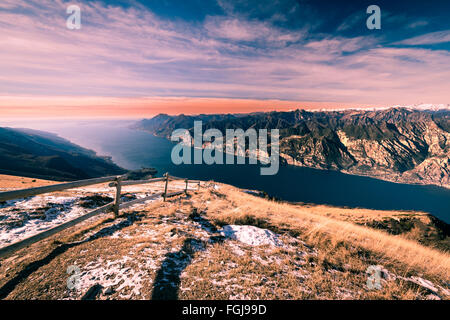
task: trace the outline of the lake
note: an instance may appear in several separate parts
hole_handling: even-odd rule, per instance
[[[192,179],[213,180],[244,188],[262,190],[273,196],[287,201],[389,210],[416,210],[428,212],[450,224],[450,190],[435,186],[410,185],[393,183],[370,178],[344,174],[337,172],[290,166],[281,166],[277,176],[260,176],[260,165],[174,165],[171,161],[170,154],[174,144],[163,138],[155,137],[145,132],[129,129],[132,120],[123,121],[113,120],[108,121],[74,120],[71,121],[40,121],[2,122],[1,126],[22,127],[38,129],[56,133],[65,138],[84,147],[95,150],[99,155],[108,155],[119,165],[128,169],[137,169],[143,167],[155,167],[158,171],[158,175],[168,172],[173,175]]]

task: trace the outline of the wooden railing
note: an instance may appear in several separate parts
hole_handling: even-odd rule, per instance
[[[166,173],[164,177],[145,180],[137,180],[123,181],[124,176],[113,176],[83,180],[40,187],[17,190],[12,191],[0,192],[0,201],[12,200],[48,193],[60,191],[104,183],[111,182],[108,186],[116,188],[115,192],[114,201],[87,213],[75,219],[69,221],[43,232],[1,248],[0,249],[0,259],[5,256],[39,241],[49,237],[59,232],[75,225],[83,221],[102,213],[113,211],[115,218],[119,217],[119,211],[134,205],[163,196],[164,202],[169,197],[187,193],[189,180],[184,178],[173,177]],[[146,197],[137,199],[123,203],[121,203],[121,190],[123,186],[135,185],[151,183],[165,181],[164,188],[164,192],[156,193]],[[183,180],[187,183],[184,191],[180,191],[168,193],[168,183],[175,180]],[[200,182],[191,180],[191,182]]]

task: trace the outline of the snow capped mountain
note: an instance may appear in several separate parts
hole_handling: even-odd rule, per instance
[[[345,107],[339,108],[328,108],[312,109],[307,111],[315,112],[313,111],[322,112],[333,112],[331,111],[339,112],[351,110],[366,111],[375,111],[386,110],[392,108],[404,108],[412,110],[431,111],[435,111],[450,110],[450,104],[428,104],[420,103],[422,104],[406,105],[396,105],[377,107],[373,107],[367,106],[369,107],[346,108]]]
[[[433,111],[446,110],[450,110],[450,104],[416,104],[414,105],[407,105],[403,106],[399,105],[392,106],[392,107],[399,108],[401,107],[410,109],[421,110],[429,110]]]

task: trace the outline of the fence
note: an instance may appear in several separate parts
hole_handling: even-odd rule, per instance
[[[110,182],[108,186],[116,188],[115,192],[114,201],[87,213],[77,218],[40,233],[7,246],[0,248],[0,258],[39,241],[49,237],[59,232],[75,225],[83,221],[102,213],[113,211],[116,219],[119,215],[119,211],[134,205],[163,196],[164,202],[169,197],[187,193],[189,180],[184,178],[173,177],[166,173],[164,177],[145,180],[135,180],[123,181],[124,176],[114,176],[89,179],[40,187],[17,190],[4,192],[0,192],[0,201],[12,200],[27,197],[70,189]],[[165,181],[164,188],[164,192],[156,193],[148,196],[123,203],[121,203],[121,192],[122,186],[126,186],[153,183],[161,181]],[[186,184],[185,190],[176,192],[168,193],[168,183],[175,180],[184,180]],[[200,182],[191,180],[191,183]]]

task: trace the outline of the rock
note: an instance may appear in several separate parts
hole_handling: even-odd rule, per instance
[[[259,197],[263,197],[265,196],[264,192],[263,192],[256,190],[252,190],[244,189],[243,192],[251,195]]]
[[[91,196],[87,196],[80,198],[80,200],[79,205],[84,208],[93,208],[97,207],[102,206],[114,200],[110,196],[94,195]]]
[[[103,295],[110,295],[114,293],[115,291],[113,287],[111,286],[109,286],[109,287],[105,289],[103,293],[105,294]]]
[[[189,218],[195,220],[197,218],[201,217],[201,216],[198,211],[197,208],[194,208],[192,212],[190,213]]]
[[[406,278],[402,278],[403,280],[414,284],[424,289],[429,291],[434,294],[438,294],[439,290],[431,281],[423,279],[423,278],[412,276],[413,277]]]
[[[393,273],[392,273],[388,270],[382,266],[380,266],[381,268],[381,275],[382,279],[383,279],[387,281],[392,281],[397,279],[397,276]]]
[[[88,290],[81,298],[81,300],[95,300],[97,297],[101,292],[103,288],[104,287],[97,283],[88,289]]]
[[[6,222],[5,224],[8,229],[17,228],[23,227],[25,222],[25,219],[23,218],[16,218],[18,219],[11,220]]]
[[[424,289],[431,293],[427,295],[427,299],[437,300],[441,300],[439,293],[440,291],[444,295],[449,295],[450,293],[449,291],[439,286],[437,286],[430,281],[417,276],[412,276],[407,278],[396,275],[385,268],[381,264],[376,267],[380,270],[381,278],[386,281],[392,281],[398,279],[411,283],[423,289]]]
[[[388,281],[392,281],[397,279],[397,276],[393,273],[388,270],[382,265],[377,265],[371,270],[375,270],[379,271],[380,276],[382,280]]]
[[[449,296],[450,296],[450,291],[440,286],[438,286],[438,287],[444,295]]]
[[[125,176],[125,180],[144,180],[153,178],[157,173],[157,170],[153,168],[141,168],[141,169],[130,171],[127,172]]]

